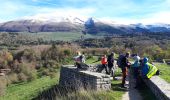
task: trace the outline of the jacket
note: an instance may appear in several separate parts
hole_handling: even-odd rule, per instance
[[[106,57],[102,57],[101,62],[103,64],[107,64],[107,58]]]

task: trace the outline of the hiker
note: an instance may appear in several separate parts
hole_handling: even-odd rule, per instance
[[[157,67],[152,64],[148,62],[148,58],[146,57],[144,57],[143,61],[143,65],[141,70],[143,71],[141,71],[142,77],[143,78],[147,78],[148,79],[152,77],[154,75],[155,75],[158,70]]]
[[[137,54],[134,58],[135,61],[134,64],[131,65],[131,70],[132,68],[133,75],[135,79],[135,87],[133,88],[138,88],[139,87],[141,82],[140,81],[139,71],[140,63],[140,58]],[[141,61],[141,63],[142,63],[142,62]]]
[[[110,75],[112,71],[113,74],[112,70],[114,63],[114,52],[113,52],[108,56],[107,60],[108,64],[108,73],[106,74]]]
[[[136,79],[139,74],[139,70],[140,64],[139,62],[140,58],[139,56],[134,56],[134,59],[135,61],[131,66],[134,78]]]
[[[125,88],[125,87],[124,84],[125,86],[125,81],[128,74],[128,68],[130,68],[130,64],[131,65],[129,61],[128,60],[129,56],[130,58],[130,53],[128,52],[124,55],[120,55],[121,57],[120,56],[117,62],[119,62],[119,65],[117,65],[121,68],[122,72],[122,82],[121,87]]]
[[[102,68],[101,72],[104,68],[107,75],[108,74],[107,67],[107,59],[106,55],[103,55],[101,59]]]
[[[81,63],[85,63],[85,58],[84,51],[80,56],[80,61]]]
[[[80,64],[81,58],[80,60],[81,53],[78,51],[76,56],[74,57],[73,58],[75,62],[75,66],[78,68],[82,67],[81,66]]]

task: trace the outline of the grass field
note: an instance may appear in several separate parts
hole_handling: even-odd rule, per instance
[[[100,36],[96,36],[88,34],[85,35],[80,32],[41,32],[37,33],[29,33],[30,35],[35,36],[39,38],[41,38],[48,41],[53,40],[53,41],[57,40],[64,41],[69,41],[81,39],[94,38],[100,38]]]
[[[13,84],[7,87],[7,90],[5,95],[0,97],[0,100],[31,100],[31,99],[36,97],[36,95],[37,97],[39,93],[45,90],[58,83],[59,76],[57,73],[57,76],[55,78],[45,77],[38,79],[35,80],[27,83]]]
[[[164,79],[168,82],[170,83],[170,65],[158,63],[155,63],[156,67],[160,70],[160,77]]]

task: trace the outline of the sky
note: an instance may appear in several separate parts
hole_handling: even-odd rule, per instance
[[[111,20],[116,23],[132,24],[133,23],[142,23],[146,24],[153,23],[163,23],[170,24],[170,0],[0,0],[0,22],[3,22],[12,20],[16,20],[24,18],[35,18],[40,19],[44,17],[47,17],[54,18],[58,16],[64,15],[65,16],[75,16],[87,18],[87,17],[91,17],[96,18],[102,20],[110,21]]]

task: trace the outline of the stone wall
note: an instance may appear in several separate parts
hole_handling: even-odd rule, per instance
[[[146,84],[151,90],[155,95],[156,96],[158,100],[170,100],[170,84],[166,82],[166,81],[162,79],[158,76],[154,76],[150,79],[145,79],[144,81]]]
[[[85,71],[78,69],[72,65],[64,65],[66,66],[62,66],[60,73],[60,78],[59,85],[62,86],[70,88],[80,89],[80,88],[96,90],[107,90],[111,89],[111,81],[110,76],[100,73],[93,72],[89,71]]]

